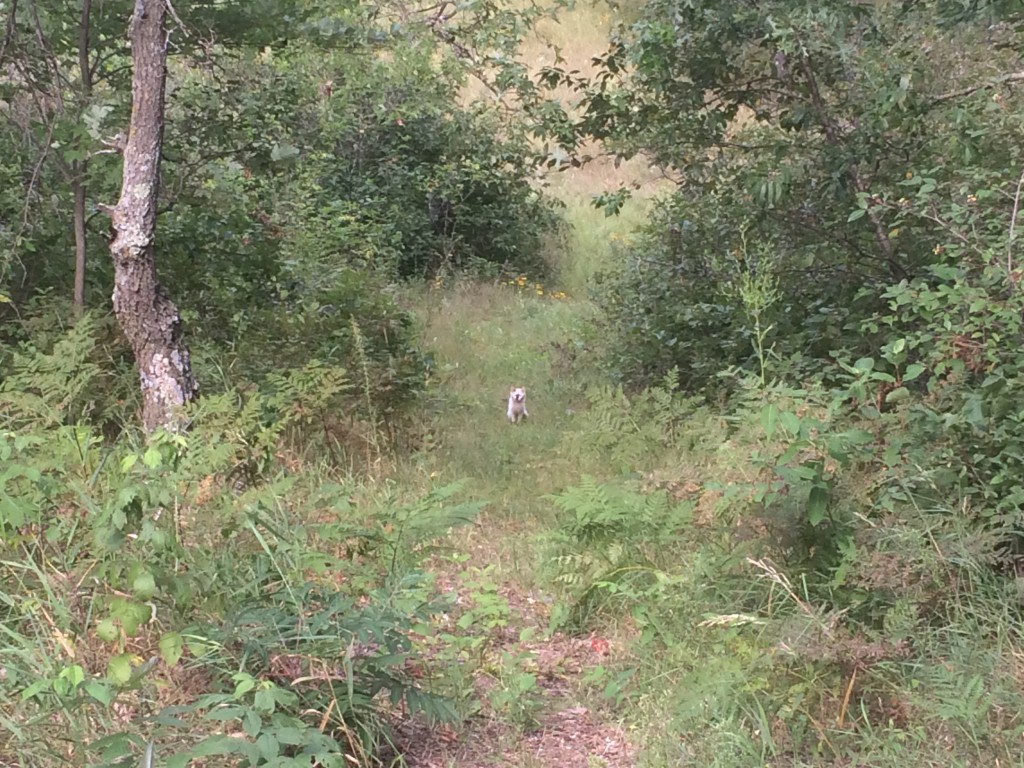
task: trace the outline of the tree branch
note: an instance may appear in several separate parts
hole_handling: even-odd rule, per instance
[[[946,93],[936,97],[931,101],[931,106],[935,106],[941,103],[955,99],[965,97],[973,94],[979,91],[994,88],[1001,85],[1024,81],[1024,71],[1019,71],[996,78],[986,83],[959,90]]]
[[[12,0],[7,20],[3,42],[0,48],[0,66],[2,66],[8,48],[13,38],[15,29],[17,9],[17,4],[18,0]]]
[[[1007,255],[1007,272],[1012,286],[1013,282],[1012,276],[1013,270],[1012,254],[1013,242],[1015,231],[1015,226],[1019,209],[1019,204],[1022,187],[1024,184],[1024,172],[1023,170],[1017,184],[1008,238]]]

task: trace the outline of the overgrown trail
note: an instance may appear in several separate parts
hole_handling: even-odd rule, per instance
[[[471,630],[488,632],[485,658],[470,683],[484,706],[460,733],[407,733],[408,761],[413,768],[499,766],[582,768],[633,766],[636,754],[623,729],[584,698],[581,681],[587,671],[607,661],[612,648],[602,637],[573,637],[547,632],[552,599],[543,582],[544,533],[553,523],[553,505],[545,496],[577,481],[584,467],[563,449],[580,398],[579,383],[569,378],[564,344],[589,308],[585,303],[539,295],[535,283],[525,287],[470,285],[437,292],[422,303],[426,346],[436,351],[439,381],[431,448],[419,469],[446,480],[467,479],[469,493],[489,504],[477,522],[453,535],[456,556],[437,562],[438,585],[456,593],[462,610],[483,612]],[[530,419],[519,425],[509,425],[504,414],[508,391],[513,384],[527,387]]]

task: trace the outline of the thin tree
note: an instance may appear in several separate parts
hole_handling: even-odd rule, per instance
[[[174,429],[182,427],[180,408],[196,397],[198,385],[191,371],[189,351],[183,340],[183,329],[178,309],[157,280],[155,238],[163,131],[168,35],[166,25],[168,0],[136,0],[129,28],[133,59],[132,108],[128,139],[124,151],[123,183],[119,201],[112,211],[112,223],[115,234],[110,246],[114,267],[113,307],[121,327],[133,349],[143,395],[142,423],[145,430],[150,431],[162,426]]]
[[[84,156],[72,163],[74,209],[73,213],[75,248],[73,302],[77,310],[81,311],[85,304],[85,283],[87,248],[86,221],[86,180],[88,172],[88,159]],[[78,61],[80,73],[80,93],[81,109],[85,109],[92,95],[92,76],[89,59],[91,0],[82,0],[79,25],[78,52]]]

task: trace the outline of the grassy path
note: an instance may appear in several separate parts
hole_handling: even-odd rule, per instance
[[[571,428],[571,414],[578,387],[577,383],[556,373],[559,363],[554,345],[570,336],[581,310],[581,304],[538,297],[534,291],[518,291],[512,287],[476,285],[453,289],[426,318],[425,343],[437,354],[443,402],[438,403],[436,470],[455,476],[472,478],[474,494],[491,501],[491,518],[523,520],[536,516],[549,506],[537,497],[560,487],[576,465],[572,458],[559,455],[563,432]],[[526,386],[531,418],[516,426],[507,423],[505,412],[509,386]]]
[[[457,594],[466,611],[487,600],[499,600],[506,613],[490,625],[486,656],[470,683],[485,707],[457,734],[406,733],[406,740],[419,746],[406,756],[413,768],[499,766],[586,768],[635,766],[635,751],[622,728],[588,700],[580,680],[592,667],[608,662],[609,647],[598,637],[571,637],[547,631],[552,597],[544,584],[544,534],[554,523],[554,505],[544,496],[576,482],[586,467],[564,449],[563,435],[573,428],[573,415],[579,406],[581,383],[570,376],[556,345],[567,341],[589,308],[585,302],[539,297],[533,285],[527,289],[476,284],[434,292],[419,302],[427,346],[436,351],[439,380],[431,447],[417,469],[439,480],[467,479],[469,494],[489,504],[477,522],[453,534],[454,555],[437,563],[438,584]],[[515,427],[507,423],[504,406],[511,385],[526,386],[531,419]]]
[[[424,328],[423,346],[435,352],[437,368],[429,450],[423,451],[414,470],[434,482],[468,481],[467,493],[488,505],[475,524],[456,531],[451,538],[454,555],[435,564],[438,585],[458,594],[466,611],[488,600],[507,606],[504,617],[489,628],[488,650],[469,684],[485,708],[459,733],[446,740],[435,733],[406,734],[405,742],[419,746],[406,756],[412,768],[482,768],[493,765],[526,768],[630,768],[637,765],[637,751],[623,727],[587,691],[583,678],[593,668],[614,663],[623,646],[596,636],[571,638],[547,629],[554,599],[548,537],[556,525],[555,506],[546,496],[578,483],[584,473],[601,479],[608,471],[577,455],[567,437],[578,427],[573,421],[584,406],[585,375],[570,367],[564,353],[581,335],[594,308],[583,297],[595,272],[614,261],[613,246],[645,219],[650,197],[663,187],[641,158],[620,165],[602,158],[584,168],[551,177],[549,192],[563,203],[569,230],[550,255],[562,289],[579,295],[561,299],[529,280],[525,286],[461,283],[415,297],[412,302]],[[545,22],[523,49],[523,61],[538,66],[551,61],[551,44],[576,67],[589,68],[592,55],[605,47],[609,28],[620,13],[601,4],[583,3],[562,14],[558,23]],[[634,181],[643,186],[615,219],[593,208],[592,196]],[[508,424],[504,413],[510,386],[526,386],[531,418],[517,427]]]

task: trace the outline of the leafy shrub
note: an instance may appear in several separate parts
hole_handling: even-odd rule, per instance
[[[376,455],[394,448],[401,439],[407,406],[424,392],[430,357],[418,349],[412,314],[401,308],[379,279],[366,273],[343,271],[334,290],[314,298],[298,298],[235,314],[232,327],[206,322],[186,311],[185,318],[198,324],[192,361],[203,382],[202,394],[216,403],[211,410],[200,401],[197,419],[224,408],[223,394],[253,407],[252,392],[260,392],[264,427],[272,432],[271,442],[288,439],[296,444],[317,445],[338,464],[346,464],[369,448]],[[47,418],[53,425],[88,424],[110,437],[134,424],[139,394],[129,349],[118,333],[113,318],[88,313],[74,321],[69,308],[47,303],[7,329],[15,343],[0,346],[0,359],[7,373],[0,383],[0,413],[13,428]]]
[[[351,501],[352,485],[294,467],[279,451],[278,436],[312,407],[344,390],[345,378],[323,366],[268,378],[268,393],[230,393],[204,399],[189,435],[156,434],[139,446],[130,432],[109,443],[85,423],[64,423],[59,405],[82,396],[77,370],[55,368],[43,354],[21,364],[27,369],[51,365],[39,394],[7,401],[0,417],[0,536],[5,646],[15,650],[4,662],[2,719],[15,725],[13,740],[0,740],[0,755],[19,764],[56,765],[66,736],[69,751],[106,765],[148,752],[176,766],[202,756],[231,755],[297,765],[312,759],[356,759],[367,765],[385,756],[389,709],[376,694],[433,717],[451,717],[451,707],[412,672],[419,662],[409,630],[428,621],[438,598],[418,568],[433,541],[453,526],[471,520],[480,505],[455,501],[458,486],[437,489],[417,501],[356,508]],[[82,321],[76,348],[89,349],[89,322]],[[304,715],[312,707],[328,714],[311,724]]]
[[[687,759],[726,766],[739,760],[810,764],[883,755],[928,754],[936,734],[948,734],[947,750],[1001,758],[1014,750],[1016,720],[992,727],[987,702],[1016,711],[1021,694],[1005,678],[1019,645],[1003,601],[1016,587],[990,567],[997,535],[978,526],[976,516],[942,505],[943,494],[928,494],[926,477],[914,474],[913,449],[904,432],[910,403],[901,394],[884,401],[897,377],[879,369],[890,364],[904,387],[913,387],[924,375],[924,368],[890,355],[884,362],[864,359],[846,367],[844,387],[834,390],[761,387],[756,376],[740,381],[730,405],[726,453],[699,444],[691,454],[686,438],[667,446],[652,428],[648,460],[677,461],[679,482],[655,483],[653,492],[587,479],[553,498],[560,511],[552,558],[571,603],[554,618],[577,630],[616,624],[616,613],[627,612],[640,633],[637,653],[616,670],[596,670],[589,678],[618,700],[627,697],[657,720],[665,744],[652,744],[649,758],[656,761],[683,738]],[[960,683],[970,692],[962,706],[946,707],[941,700]],[[717,418],[697,410],[690,421]],[[992,632],[972,635],[980,621]],[[685,500],[673,505],[665,491]]]
[[[400,438],[398,429],[407,405],[423,393],[431,358],[419,348],[412,314],[398,305],[394,294],[378,276],[357,270],[339,269],[334,274],[333,286],[320,292],[284,298],[270,306],[237,313],[233,328],[204,328],[215,337],[201,339],[195,353],[197,370],[213,392],[226,388],[254,386],[261,387],[277,373],[303,367],[315,361],[344,371],[348,381],[332,403],[325,405],[320,424],[350,430],[357,422],[366,425],[383,445]],[[233,338],[233,352],[226,354],[221,350]]]
[[[578,128],[616,141],[623,152],[647,151],[672,173],[680,186],[656,211],[648,228],[630,249],[623,268],[608,278],[601,302],[609,314],[614,368],[628,381],[646,386],[677,365],[686,389],[714,390],[716,373],[733,365],[756,371],[752,326],[742,294],[743,281],[768,276],[778,293],[763,317],[776,374],[797,383],[811,376],[828,382],[837,372],[829,356],[839,350],[848,360],[872,355],[891,338],[863,322],[883,310],[885,286],[925,278],[950,247],[976,255],[1000,252],[989,247],[1007,233],[1020,154],[1011,126],[1019,122],[1021,103],[1018,93],[995,93],[985,65],[961,54],[983,36],[989,17],[970,19],[970,11],[951,28],[944,11],[903,14],[892,8],[843,3],[822,12],[782,0],[750,10],[741,4],[655,0],[617,38],[604,59],[602,75],[590,83],[559,75],[585,92],[588,111]],[[1000,42],[1014,49],[1022,28],[1009,22],[999,27]],[[1013,72],[1017,63],[999,54],[998,63]],[[949,72],[965,87],[950,89]],[[921,44],[929,47],[927,60],[920,58]]]
[[[10,323],[7,329],[11,343],[0,345],[0,363],[6,372],[0,382],[0,418],[13,430],[48,424],[55,427],[79,424],[85,428],[116,429],[133,420],[130,413],[139,396],[128,346],[119,336],[112,318],[88,313],[73,321],[68,305],[46,304],[22,315],[19,323]]]
[[[483,109],[465,109],[454,102],[458,81],[452,72],[438,71],[428,56],[406,49],[387,62],[362,57],[337,63],[345,72],[334,79],[327,107],[317,112],[318,131],[300,137],[309,143],[299,161],[286,224],[288,256],[312,269],[342,265],[380,270],[385,274],[407,277],[432,276],[440,270],[457,270],[481,262],[535,273],[544,266],[540,255],[542,236],[556,224],[551,203],[530,186],[530,149],[521,136],[502,127],[496,116]]]
[[[678,373],[673,368],[658,385],[630,395],[626,394],[621,386],[592,387],[587,394],[588,408],[577,417],[578,428],[564,437],[565,450],[627,473],[637,470],[650,470],[666,450],[694,448],[704,437],[693,427],[695,414],[704,414],[701,398],[684,394],[680,389]]]

